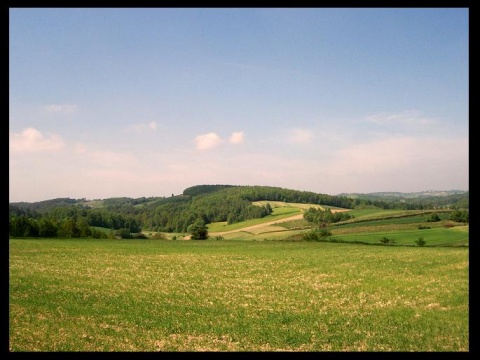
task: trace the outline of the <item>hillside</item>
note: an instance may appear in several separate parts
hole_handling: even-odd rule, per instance
[[[39,236],[40,233],[49,234],[55,233],[55,228],[68,228],[66,234],[88,234],[88,227],[100,227],[123,232],[127,234],[148,231],[175,233],[187,232],[189,227],[194,224],[204,225],[223,222],[229,225],[253,219],[260,219],[272,214],[272,209],[269,202],[279,202],[316,205],[349,209],[367,208],[400,209],[468,208],[468,192],[414,199],[398,199],[397,193],[386,195],[375,193],[370,196],[358,195],[354,197],[338,196],[267,186],[207,185],[197,185],[185,189],[181,195],[166,197],[133,198],[123,197],[90,200],[62,198],[32,203],[9,203],[10,224],[16,234],[22,236]],[[68,221],[75,223],[67,226]]]

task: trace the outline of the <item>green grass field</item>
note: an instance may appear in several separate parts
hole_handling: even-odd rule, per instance
[[[329,229],[332,233],[331,240],[344,242],[372,244],[381,244],[380,239],[386,237],[395,241],[395,245],[416,246],[415,242],[420,238],[424,239],[427,246],[468,246],[469,242],[468,225],[454,224],[448,220],[448,212],[427,210],[396,210],[365,209],[348,211],[355,217],[349,220],[339,223],[330,225]],[[303,204],[268,201],[272,205],[273,214],[260,219],[254,219],[229,225],[225,222],[208,224],[208,231],[214,234],[218,232],[238,230],[221,236],[227,240],[284,240],[297,241],[302,239],[302,235],[310,231],[311,225],[303,219],[299,219],[273,225],[263,224],[270,221],[286,219],[291,216],[301,214],[310,207],[321,207],[314,204]],[[438,213],[441,222],[427,222],[433,212]],[[267,201],[258,201],[256,205],[265,205]],[[256,229],[247,229],[253,225],[257,225]],[[426,228],[419,230],[419,225]]]
[[[252,219],[240,222],[239,223],[227,224],[227,222],[218,222],[212,223],[207,226],[209,232],[221,232],[225,231],[238,230],[249,226],[256,225],[271,221],[276,221],[284,219],[292,216],[297,215],[303,213],[301,208],[292,206],[278,207],[273,208],[273,213],[262,218]]]
[[[9,351],[268,351],[409,351],[448,352],[469,351],[469,251],[467,247],[434,247],[370,246],[338,243],[271,241],[214,241],[55,239],[9,239]],[[458,232],[463,229],[447,229]]]
[[[369,231],[349,233],[343,233],[334,229],[332,232],[333,238],[340,239],[347,242],[352,242],[357,241],[372,244],[380,244],[381,237],[386,237],[395,241],[395,245],[406,245],[415,246],[415,241],[421,237],[425,240],[427,246],[468,246],[469,240],[468,226],[458,226],[450,228],[439,227],[428,229],[408,229],[384,231],[380,230],[375,230],[369,227]]]

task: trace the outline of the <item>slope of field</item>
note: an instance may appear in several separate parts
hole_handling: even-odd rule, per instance
[[[382,238],[389,238],[391,245],[417,246],[416,240],[422,239],[426,242],[424,246],[469,246],[469,228],[468,224],[455,223],[449,220],[449,212],[440,210],[387,210],[377,209],[353,210],[329,207],[333,213],[340,211],[350,211],[355,218],[339,223],[331,224],[329,228],[332,235],[322,241],[326,241],[380,245]],[[303,235],[311,230],[314,226],[303,219],[303,212],[311,207],[324,208],[328,207],[314,204],[308,204],[262,201],[254,203],[262,206],[269,202],[273,210],[273,214],[260,219],[255,219],[229,225],[225,222],[209,224],[209,237],[214,238],[222,238],[226,240],[283,240],[298,241],[303,239]],[[434,213],[442,220],[437,222],[428,222],[429,217]]]
[[[369,244],[380,244],[382,238],[387,238],[395,245],[404,245],[415,246],[417,240],[422,239],[426,242],[426,246],[469,246],[469,224],[457,223],[450,220],[450,212],[442,210],[372,210],[365,211],[352,210],[351,212],[354,218],[336,224],[330,228],[332,235],[332,240],[346,242],[359,242]],[[441,219],[433,222],[429,220],[434,213]]]
[[[330,208],[332,213],[340,211],[348,211],[348,209],[338,208],[314,204],[294,203],[290,203],[278,201],[258,201],[253,203],[254,205],[263,206],[269,203],[273,210],[273,214],[260,219],[254,219],[229,225],[225,222],[219,223],[213,223],[208,225],[209,233],[211,237],[221,236],[227,239],[234,239],[243,240],[254,239],[263,240],[267,238],[275,239],[288,237],[299,233],[298,230],[289,228],[285,223],[294,222],[299,220],[303,220],[303,212],[311,207],[323,209]]]

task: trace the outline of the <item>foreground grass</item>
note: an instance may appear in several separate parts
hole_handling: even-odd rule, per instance
[[[468,248],[377,247],[347,244],[235,241],[90,240],[31,239],[25,240],[10,240],[9,338],[11,351],[468,351],[469,344],[468,301]]]

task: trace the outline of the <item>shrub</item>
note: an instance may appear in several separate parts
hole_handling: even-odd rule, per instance
[[[108,238],[108,234],[106,232],[102,231],[92,228],[91,233],[91,237],[94,238],[100,239],[104,239]]]
[[[415,242],[418,246],[423,247],[421,246],[425,246],[426,242],[423,237],[418,238]]]
[[[450,220],[457,222],[469,223],[469,211],[467,210],[455,210],[451,212],[450,216]]]
[[[333,235],[332,234],[328,229],[314,229],[307,233],[303,234],[303,239],[307,241],[320,241],[324,239],[329,236]]]
[[[441,220],[439,216],[437,215],[439,214],[433,213],[432,213],[429,219],[425,220],[428,222],[437,222]]]
[[[147,239],[147,236],[144,234],[140,232],[141,233],[138,233],[132,234],[132,238],[135,239]]]
[[[380,242],[384,245],[389,245],[394,243],[394,240],[390,239],[386,237],[382,237],[380,240]]]
[[[120,228],[122,229],[118,229],[115,233],[115,235],[123,239],[131,239],[132,237],[132,236],[129,229],[125,228]]]
[[[160,232],[158,232],[154,234],[150,237],[153,239],[166,240],[167,238],[165,234]]]

